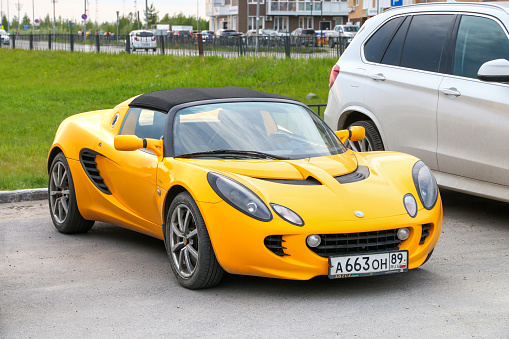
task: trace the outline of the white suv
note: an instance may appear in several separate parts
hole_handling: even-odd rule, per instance
[[[329,78],[330,92],[324,119],[333,129],[338,130],[354,125],[364,126],[366,130],[365,141],[348,145],[361,151],[394,150],[412,154],[422,159],[433,171],[440,186],[509,203],[509,3],[461,3],[447,2],[405,6],[390,10],[367,21],[332,70]]]

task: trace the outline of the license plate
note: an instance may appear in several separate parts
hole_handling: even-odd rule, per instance
[[[332,257],[329,258],[329,273],[328,277],[331,279],[342,278],[366,276],[384,274],[405,272],[408,271],[408,251],[404,250],[402,251],[398,251],[357,255]]]

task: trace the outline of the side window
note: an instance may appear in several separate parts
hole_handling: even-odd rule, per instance
[[[392,40],[389,45],[382,59],[381,63],[389,65],[399,65],[401,56],[402,49],[404,44],[407,33],[408,28],[412,17],[407,17],[404,22],[400,27]]]
[[[157,111],[139,108],[130,108],[124,120],[119,133],[121,135],[135,135],[141,138],[148,138],[159,139],[163,136],[165,124],[165,121],[167,114]]]
[[[449,28],[454,19],[454,15],[436,15],[415,15],[412,21],[405,41],[401,58],[400,66],[427,71],[438,72],[443,49]]]
[[[488,61],[499,59],[509,59],[509,41],[506,33],[502,27],[496,22],[489,18],[465,15],[461,17],[455,49],[453,74],[471,78],[477,78],[478,71],[482,64]]]
[[[404,17],[399,17],[394,19],[393,19],[383,25],[378,31],[374,33],[366,43],[364,47],[364,53],[366,60],[373,62],[379,62],[384,52],[386,47],[393,35],[395,30],[398,28]]]

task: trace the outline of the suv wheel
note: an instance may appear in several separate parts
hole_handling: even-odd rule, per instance
[[[379,133],[375,125],[372,121],[368,120],[361,120],[363,121],[358,121],[351,124],[347,127],[349,128],[353,126],[360,126],[364,127],[365,131],[365,137],[363,140],[354,142],[347,140],[345,146],[357,152],[379,151],[383,151],[385,150]]]

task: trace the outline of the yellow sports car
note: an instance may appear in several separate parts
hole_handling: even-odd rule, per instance
[[[307,106],[292,98],[236,87],[220,88],[180,88],[149,93],[132,98],[111,109],[79,114],[65,119],[58,129],[48,157],[50,215],[56,228],[63,233],[88,232],[95,221],[102,221],[154,236],[164,241],[173,272],[181,285],[191,289],[211,287],[219,283],[225,273],[292,279],[306,279],[327,274],[331,279],[402,272],[419,267],[429,258],[440,235],[443,214],[440,196],[435,180],[427,166],[414,156],[393,152],[373,152],[357,153],[344,147],[345,142],[362,142],[365,130],[361,127],[334,132]]]

